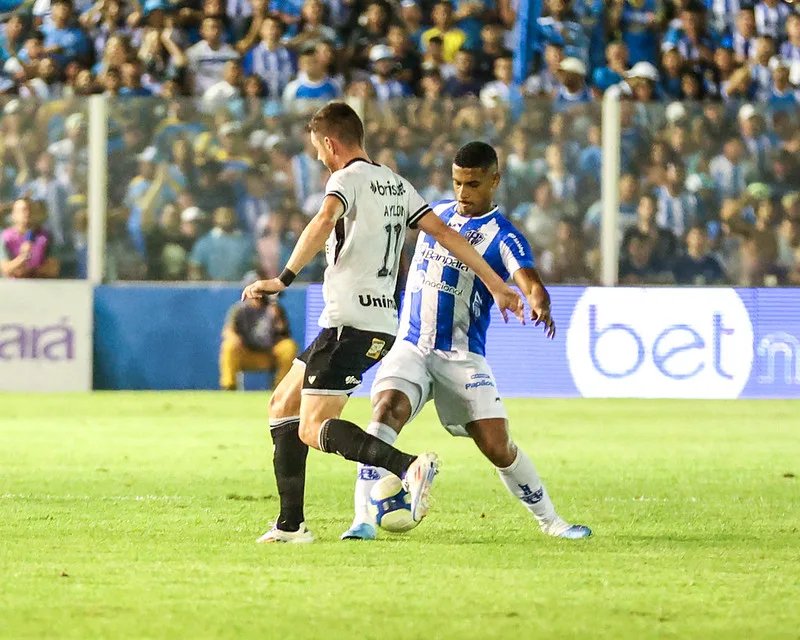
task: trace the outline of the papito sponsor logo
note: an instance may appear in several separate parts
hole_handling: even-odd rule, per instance
[[[736,291],[728,289],[605,289],[589,288],[580,298],[573,312],[567,334],[567,359],[575,383],[582,396],[594,397],[734,398],[739,396],[748,380],[753,363],[753,330],[747,310]]]

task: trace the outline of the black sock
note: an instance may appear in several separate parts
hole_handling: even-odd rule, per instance
[[[304,489],[308,446],[301,441],[299,435],[299,419],[278,420],[276,425],[271,425],[270,430],[274,444],[273,464],[280,501],[280,514],[277,521],[277,528],[286,531],[297,531],[304,520]]]
[[[322,425],[320,435],[320,444],[323,451],[340,455],[346,459],[359,462],[363,464],[386,469],[401,478],[416,457],[404,453],[363,430],[353,423],[342,419],[328,419]]]

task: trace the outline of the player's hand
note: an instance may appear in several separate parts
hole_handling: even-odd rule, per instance
[[[279,279],[274,278],[267,280],[260,280],[251,284],[244,289],[241,297],[242,301],[249,299],[254,299],[260,301],[266,300],[267,296],[277,294],[283,291],[286,287]]]
[[[550,296],[543,287],[538,290],[535,290],[529,295],[528,302],[531,308],[531,320],[535,322],[534,326],[544,325],[544,331],[547,338],[552,339],[555,337],[556,329],[554,321],[551,315],[550,304]]]
[[[510,311],[519,319],[522,324],[525,324],[525,320],[524,305],[522,299],[518,293],[507,285],[504,284],[502,289],[497,292],[492,293],[495,302],[505,322],[508,322],[508,312]]]

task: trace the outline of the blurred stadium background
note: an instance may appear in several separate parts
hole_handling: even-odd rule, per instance
[[[782,0],[334,0],[4,0],[0,2],[0,371],[0,530],[9,544],[0,561],[12,578],[0,592],[0,637],[137,636],[347,635],[351,625],[368,623],[362,637],[421,637],[428,612],[414,603],[410,623],[392,597],[414,597],[413,584],[397,578],[419,571],[451,616],[437,621],[440,637],[495,637],[532,631],[612,637],[793,637],[799,624],[796,607],[781,606],[798,581],[796,462],[800,455],[794,403],[689,403],[689,399],[800,399],[800,5]],[[411,442],[445,448],[455,475],[442,477],[441,513],[407,542],[361,553],[327,544],[306,556],[269,557],[272,584],[251,544],[274,511],[263,396],[185,393],[219,388],[223,332],[242,287],[258,275],[276,276],[324,193],[327,172],[314,158],[303,128],[314,108],[337,97],[348,101],[365,119],[369,154],[407,177],[429,201],[450,197],[449,165],[458,146],[477,138],[497,147],[504,175],[497,202],[528,238],[552,295],[559,336],[550,344],[531,328],[493,322],[488,353],[502,393],[512,398],[512,429],[532,453],[569,517],[584,517],[599,535],[593,551],[565,552],[518,525],[520,514],[491,490],[490,469],[433,431],[436,417],[425,412]],[[334,540],[349,513],[350,468],[316,460],[322,481],[309,491],[322,540]],[[301,346],[315,333],[323,264],[317,260],[281,298],[289,338]],[[307,635],[290,622],[305,614],[297,570],[325,585]],[[279,358],[270,354],[233,386],[262,392],[270,386]],[[24,395],[89,390],[180,390],[179,394]],[[384,570],[366,597],[363,592],[361,561]],[[488,606],[485,595],[508,581],[527,601],[502,593]],[[582,398],[668,398],[671,402],[543,400]],[[53,585],[72,576],[84,600]],[[267,599],[268,621],[248,618]],[[367,402],[356,399],[349,410],[365,419]],[[462,585],[461,599],[447,595],[452,584]],[[423,571],[406,549],[429,562]],[[470,583],[458,567],[475,566]]]

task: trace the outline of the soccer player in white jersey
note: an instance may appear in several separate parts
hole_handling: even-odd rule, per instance
[[[382,362],[372,388],[373,416],[367,431],[386,442],[393,444],[403,426],[417,415],[428,400],[433,399],[440,421],[452,435],[471,437],[484,455],[494,464],[504,485],[533,514],[544,534],[571,539],[588,537],[592,531],[584,525],[570,525],[559,516],[530,459],[511,439],[506,413],[484,353],[492,299],[482,282],[475,277],[469,267],[423,230],[420,234],[407,280],[397,341]],[[434,204],[433,212],[471,243],[504,281],[511,277],[527,298],[535,325],[543,325],[548,339],[555,336],[555,326],[550,314],[550,298],[535,269],[530,246],[492,202],[499,180],[497,156],[493,148],[483,142],[472,142],[459,149],[451,169],[456,199]],[[376,529],[368,508],[370,489],[389,471],[361,464],[358,471],[355,494],[356,515],[352,527],[342,535],[342,539],[375,539]]]
[[[428,452],[417,457],[405,454],[339,416],[350,394],[360,385],[363,373],[382,358],[394,342],[398,323],[394,294],[400,257],[407,227],[417,227],[446,247],[486,283],[486,295],[493,298],[505,315],[509,310],[524,321],[522,300],[463,237],[443,223],[407,181],[388,168],[371,162],[364,149],[364,127],[356,113],[345,103],[331,103],[316,113],[309,124],[311,139],[320,159],[332,173],[320,211],[303,231],[282,274],[278,278],[256,282],[245,289],[243,298],[259,298],[282,291],[318,252],[325,248],[328,263],[323,284],[325,307],[319,321],[322,331],[279,384],[270,401],[270,430],[275,444],[273,461],[281,507],[277,522],[259,541],[298,543],[314,541],[304,522],[303,506],[306,460],[309,446],[371,466],[386,468],[402,478],[411,498],[412,515],[417,522],[426,515],[428,493],[439,463],[435,454]]]

